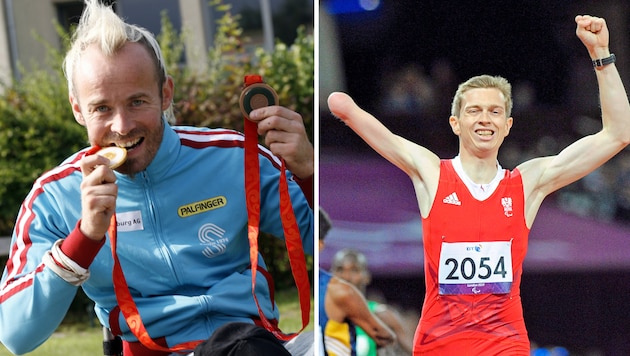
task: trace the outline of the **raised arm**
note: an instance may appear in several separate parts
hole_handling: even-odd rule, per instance
[[[350,96],[344,93],[337,92],[331,94],[328,99],[328,105],[333,115],[340,119],[356,133],[379,154],[402,170],[410,176],[419,199],[420,209],[424,215],[428,214],[436,190],[439,177],[439,167],[440,161],[439,157],[427,149],[393,133],[376,118],[356,105]]]
[[[439,159],[431,152],[425,148],[415,144],[399,136],[394,134],[377,119],[373,116],[357,106],[350,96],[344,93],[337,92],[331,94],[328,99],[328,104],[331,111],[334,115],[340,119],[356,133],[377,152],[389,161],[410,175],[419,174],[417,164],[419,159],[432,159],[439,163]]]
[[[602,130],[597,133],[580,139],[563,150],[556,156],[541,158],[526,162],[519,167],[524,178],[526,197],[531,197],[529,204],[537,209],[545,196],[583,177],[593,171],[614,156],[630,143],[630,106],[627,95],[616,66],[612,64],[596,67],[594,71],[599,88],[602,122]],[[577,25],[576,33],[586,48],[592,60],[607,58],[611,55],[609,48],[609,33],[605,20],[601,18],[579,15],[575,19]]]

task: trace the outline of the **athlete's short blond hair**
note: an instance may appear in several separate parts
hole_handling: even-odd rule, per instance
[[[499,76],[482,75],[473,77],[459,85],[454,97],[451,108],[451,115],[459,118],[460,114],[463,96],[466,92],[472,89],[487,88],[496,88],[502,93],[505,101],[506,117],[511,117],[511,113],[513,105],[511,90],[511,84],[504,78]]]

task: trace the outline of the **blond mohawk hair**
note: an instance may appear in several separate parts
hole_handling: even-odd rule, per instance
[[[64,60],[63,69],[67,81],[69,94],[74,94],[74,70],[84,50],[91,45],[97,45],[104,55],[110,56],[115,54],[128,42],[141,43],[148,51],[154,60],[160,93],[168,75],[162,52],[154,35],[145,28],[126,23],[114,12],[111,6],[107,6],[96,0],[85,0],[86,5],[72,38],[71,46]],[[173,121],[172,103],[164,113],[169,122]]]

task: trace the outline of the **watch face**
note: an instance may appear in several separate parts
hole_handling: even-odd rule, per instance
[[[254,110],[262,107],[276,105],[278,104],[278,95],[270,86],[264,83],[255,83],[246,87],[241,94],[240,99],[240,107],[243,114],[247,117],[249,117],[249,113]]]

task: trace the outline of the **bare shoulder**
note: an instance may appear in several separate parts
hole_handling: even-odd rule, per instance
[[[553,159],[553,156],[548,156],[546,157],[540,157],[531,159],[524,162],[517,166],[516,168],[521,175],[523,182],[524,186],[530,186],[532,189],[537,186],[541,179],[546,169],[551,163]]]
[[[334,300],[336,304],[345,304],[353,301],[356,296],[357,291],[350,283],[336,277],[330,278],[330,281],[327,290],[327,294]]]
[[[522,177],[523,191],[525,203],[525,217],[527,226],[531,228],[540,207],[543,201],[554,189],[551,180],[544,177],[551,164],[552,166],[554,156],[542,157],[532,159],[520,164],[517,168]]]
[[[418,201],[420,211],[423,217],[428,216],[437,193],[438,183],[439,185],[441,159],[439,157],[423,147],[417,146],[416,154],[413,159],[415,171],[407,173],[411,179]]]

